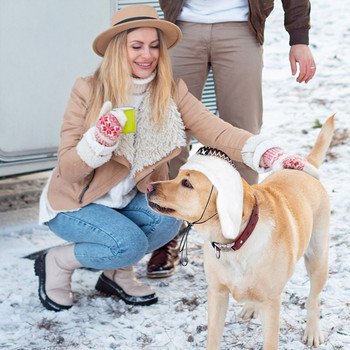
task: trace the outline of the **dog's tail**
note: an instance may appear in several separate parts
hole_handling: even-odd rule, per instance
[[[319,168],[319,167],[325,158],[326,154],[331,142],[333,136],[334,130],[334,118],[335,114],[328,118],[327,121],[323,125],[318,136],[314,146],[309,154],[306,158],[308,162],[314,166],[314,167]]]

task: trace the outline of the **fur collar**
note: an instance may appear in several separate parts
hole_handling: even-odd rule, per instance
[[[141,171],[146,167],[159,161],[170,153],[176,148],[186,146],[186,139],[185,128],[180,114],[177,109],[175,102],[171,100],[167,119],[162,126],[155,125],[151,113],[151,101],[149,91],[147,90],[141,103],[136,113],[136,132],[129,134],[121,134],[119,138],[119,145],[114,154],[126,157],[130,164],[130,174],[134,177],[136,173]]]

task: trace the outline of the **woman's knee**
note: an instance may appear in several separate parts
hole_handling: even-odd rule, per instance
[[[162,215],[158,224],[154,229],[154,230],[147,235],[149,244],[148,248],[147,253],[149,253],[159,248],[170,241],[178,234],[182,221],[174,219],[174,218]]]
[[[148,242],[144,235],[139,235],[137,238],[133,237],[129,239],[117,240],[113,240],[109,239],[107,244],[85,243],[87,242],[76,243],[76,247],[75,251],[77,259],[81,262],[83,266],[97,269],[106,270],[113,269],[133,265],[144,257],[148,248]]]
[[[105,221],[98,217],[82,216],[86,213],[61,213],[54,219],[48,223],[50,229],[62,238],[70,242],[76,243],[76,254],[79,261],[86,267],[101,269],[107,269],[121,267],[130,265],[142,259],[148,249],[148,240],[143,231],[134,223],[127,219],[122,215],[113,210],[109,212],[109,220]]]

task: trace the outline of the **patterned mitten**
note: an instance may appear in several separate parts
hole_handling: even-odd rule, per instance
[[[275,147],[269,149],[263,154],[262,159],[263,162],[266,167],[270,168],[274,171],[285,169],[289,169],[304,170],[305,167],[309,168],[312,167],[317,173],[317,171],[305,158],[295,155],[291,155],[286,153],[280,148]]]
[[[112,147],[116,144],[117,140],[121,133],[127,119],[125,115],[122,111],[116,110],[112,111],[112,105],[110,101],[104,102],[104,104],[100,112],[99,117],[96,123],[95,136],[96,141],[101,144],[108,147]]]

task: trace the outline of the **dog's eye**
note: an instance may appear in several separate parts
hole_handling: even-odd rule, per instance
[[[182,182],[182,186],[186,187],[187,188],[193,189],[193,187],[191,183],[186,179],[183,179]]]

